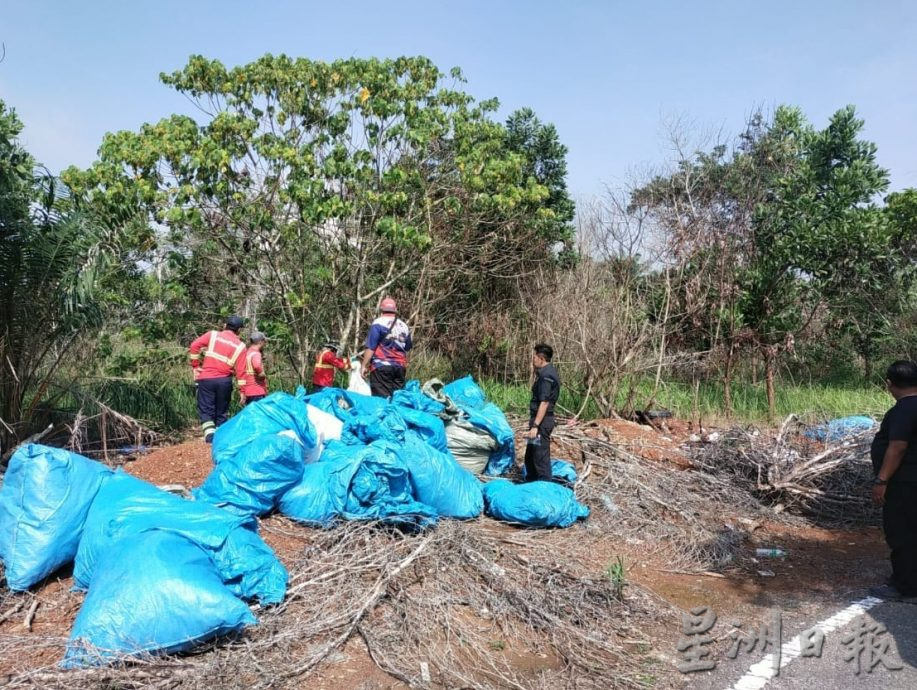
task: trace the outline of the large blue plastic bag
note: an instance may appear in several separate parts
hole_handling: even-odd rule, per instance
[[[435,522],[436,510],[415,500],[408,469],[394,451],[394,445],[381,441],[365,447],[336,443],[329,444],[320,462],[306,466],[301,481],[281,498],[279,507],[282,513],[295,520],[322,527],[329,526],[335,519],[362,520],[375,519],[402,523],[406,522],[426,526]]]
[[[552,477],[573,485],[577,479],[577,473],[574,465],[570,462],[558,459],[551,459]],[[521,471],[523,479],[527,476],[527,471],[524,464]]]
[[[153,530],[119,542],[111,547],[100,561],[83,604],[73,626],[63,665],[70,668],[111,663],[120,657],[172,653],[190,650],[200,643],[257,623],[249,608],[225,587],[206,551],[187,539],[175,533]]]
[[[515,441],[513,432],[502,410],[492,403],[487,402],[485,394],[475,382],[472,377],[468,376],[445,385],[442,390],[467,416],[471,424],[488,432],[497,440],[498,446],[491,455],[484,472],[488,476],[500,476],[510,470],[515,460]]]
[[[252,440],[215,466],[202,485],[192,492],[196,499],[245,514],[262,515],[273,509],[276,500],[299,481],[304,468],[304,448],[298,439],[285,432],[262,435]]]
[[[426,395],[422,391],[419,381],[412,380],[407,382],[404,388],[393,393],[392,398],[392,403],[400,407],[406,407],[436,415],[440,414],[444,411],[445,407],[442,403]]]
[[[520,484],[515,484],[505,479],[495,479],[485,484],[483,491],[487,514],[498,520],[515,523],[531,527],[568,527],[580,519],[586,518],[589,513],[589,508],[578,502],[573,491],[568,488],[552,482],[539,481]]]
[[[331,487],[331,476],[335,466],[332,462],[321,461],[306,466],[299,482],[280,497],[278,508],[282,514],[290,518],[313,526],[326,527],[332,524],[339,515],[339,505],[340,501],[336,501]]]
[[[819,441],[836,442],[871,431],[876,423],[871,417],[858,415],[834,419],[824,424],[809,428],[803,434],[808,438]]]
[[[8,585],[13,592],[27,589],[75,558],[87,515],[100,486],[113,472],[101,464],[64,450],[30,443],[16,451],[10,460],[0,491],[0,557],[3,561]]]
[[[415,432],[408,432],[402,445],[389,444],[389,448],[403,461],[410,471],[411,483],[417,500],[432,507],[440,516],[458,519],[469,519],[480,515],[483,508],[481,484],[479,480],[450,456],[437,450],[429,445]]]
[[[397,406],[394,407],[406,423],[408,428],[416,432],[431,446],[444,453],[449,453],[444,423],[440,418],[429,413],[412,408]]]
[[[283,392],[276,392],[268,396],[256,404],[248,405],[218,428],[213,439],[212,453],[214,462],[218,464],[233,456],[254,439],[264,435],[270,435],[285,431],[292,431],[301,442],[307,451],[316,448],[317,442],[316,432],[309,420],[305,400]]]
[[[119,471],[104,483],[88,513],[76,557],[73,575],[75,589],[87,589],[99,562],[121,539],[138,540],[151,530],[167,531],[185,537],[211,554],[225,583],[238,595],[246,599],[257,599],[266,604],[277,603],[284,598],[288,573],[270,548],[257,535],[257,520],[253,517],[231,513],[204,502],[190,501],[161,490],[146,482]]]
[[[409,428],[408,423],[397,408],[389,404],[380,398],[375,399],[382,401],[383,405],[372,408],[361,407],[353,409],[350,414],[344,421],[344,427],[341,439],[348,444],[369,444],[375,441],[385,440],[400,444]]]

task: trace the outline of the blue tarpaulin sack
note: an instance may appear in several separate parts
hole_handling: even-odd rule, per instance
[[[324,527],[330,526],[339,515],[338,505],[333,496],[330,482],[331,474],[334,468],[334,463],[321,461],[306,466],[299,482],[280,497],[278,508],[283,515],[311,526]],[[323,454],[328,452],[327,447]]]
[[[575,484],[577,477],[577,473],[573,464],[567,461],[552,458],[551,463],[552,475],[553,477],[569,484]],[[524,464],[521,470],[522,477],[524,478],[528,475]]]
[[[391,405],[395,406],[409,427],[420,434],[426,442],[444,453],[449,453],[445,427],[441,416],[445,408],[443,404],[429,397],[423,393],[418,380],[411,380],[406,384],[405,388],[394,392]]]
[[[149,654],[167,654],[191,650],[198,644],[257,623],[249,608],[225,587],[207,553],[194,543],[175,533],[154,530],[130,539],[123,539],[111,548],[100,561],[81,609],[74,623],[63,664],[67,669],[111,663],[119,658]]]
[[[534,527],[568,527],[580,519],[586,518],[589,513],[589,508],[578,502],[573,491],[568,488],[552,482],[539,481],[520,484],[515,484],[505,479],[495,479],[485,485],[483,491],[487,514],[498,520]]]
[[[164,491],[119,470],[104,483],[88,513],[74,568],[74,588],[88,589],[100,561],[121,540],[143,540],[143,534],[152,530],[168,531],[185,537],[211,554],[224,582],[240,597],[260,600],[264,605],[281,602],[286,590],[287,572],[273,552],[257,534],[257,521],[253,517],[231,513],[204,502],[190,501]]]
[[[418,380],[412,380],[407,382],[404,388],[393,393],[392,398],[392,403],[400,407],[405,407],[436,415],[441,414],[445,408],[444,404],[424,394]]]
[[[483,510],[483,500],[480,480],[459,464],[454,458],[431,447],[416,432],[407,432],[403,445],[398,446],[394,445],[389,446],[408,467],[415,497],[420,502],[430,506],[441,516],[458,519],[467,519],[477,517]]]
[[[245,514],[262,515],[273,509],[276,500],[287,490],[296,484],[301,478],[305,463],[303,445],[287,431],[257,437],[215,466],[203,484],[192,492],[196,499]]]
[[[444,424],[440,418],[422,410],[394,405],[393,407],[404,420],[408,428],[421,436],[429,445],[443,453],[449,453],[449,449]]]
[[[407,422],[398,409],[380,398],[375,398],[384,404],[371,408],[363,407],[355,408],[345,420],[341,439],[348,444],[369,444],[375,441],[385,440],[401,444],[409,427]]]
[[[218,427],[213,439],[212,453],[214,462],[218,464],[231,457],[255,438],[291,430],[301,442],[307,451],[316,447],[317,441],[316,433],[309,420],[304,400],[283,392],[276,392],[268,396],[256,404],[246,406],[224,424]]]
[[[487,401],[484,391],[468,376],[443,386],[442,392],[456,404],[468,417],[468,421],[474,426],[485,430],[496,439],[498,446],[492,453],[485,469],[485,474],[491,476],[500,476],[510,470],[515,461],[515,441],[513,432],[502,410],[494,404]]]
[[[30,443],[16,451],[10,460],[0,492],[0,556],[3,560],[8,587],[14,591],[24,591],[74,559],[90,507],[101,485],[113,473],[103,465],[65,450]]]
[[[832,420],[824,424],[809,428],[803,434],[808,438],[820,441],[835,442],[864,433],[869,432],[875,425],[875,421],[867,416],[850,416]]]
[[[379,520],[428,526],[435,522],[436,510],[415,500],[408,469],[395,453],[393,444],[381,441],[364,447],[335,442],[328,445],[320,462],[308,465],[299,484],[291,489],[281,498],[279,507],[282,513],[295,520],[316,526],[328,527],[336,518],[352,520]]]
[[[443,393],[449,397],[455,404],[462,408],[483,408],[487,403],[486,395],[470,375],[447,384],[443,388]]]
[[[306,403],[331,414],[343,422],[349,414],[349,411],[355,407],[357,403],[354,399],[354,394],[339,388],[326,388],[318,392],[308,395],[304,395],[300,398]]]

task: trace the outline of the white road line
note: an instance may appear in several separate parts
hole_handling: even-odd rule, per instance
[[[820,628],[826,635],[844,626],[884,600],[874,597],[867,597],[851,604],[851,605],[812,627]],[[752,665],[744,676],[737,681],[729,690],[760,690],[776,675],[773,667],[774,659],[774,653],[769,653],[760,661]],[[799,635],[781,646],[780,668],[787,666],[801,655],[802,642]]]

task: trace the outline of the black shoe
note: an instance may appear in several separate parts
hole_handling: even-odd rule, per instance
[[[871,596],[890,601],[899,601],[906,598],[897,588],[890,584],[884,584],[869,588],[869,593]]]
[[[208,444],[212,444],[214,435],[216,434],[212,433],[207,435],[204,438],[204,442]]]

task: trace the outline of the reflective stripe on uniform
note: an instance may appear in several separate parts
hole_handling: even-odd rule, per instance
[[[246,379],[236,379],[236,381],[237,385],[241,387],[247,385],[247,383]]]
[[[206,431],[211,429],[215,429],[216,425],[214,421],[212,421],[208,420],[208,421],[203,422],[201,426],[202,430]]]
[[[235,344],[228,340],[220,338],[218,331],[211,331],[208,343],[206,356],[214,359],[225,364],[231,368],[234,366],[239,356],[245,349],[244,343]],[[235,348],[233,355],[228,358],[214,351],[214,347],[215,341],[221,343],[228,345]]]
[[[319,354],[316,360],[315,369],[332,369],[335,367],[329,364],[325,364],[321,361],[324,353]]]

